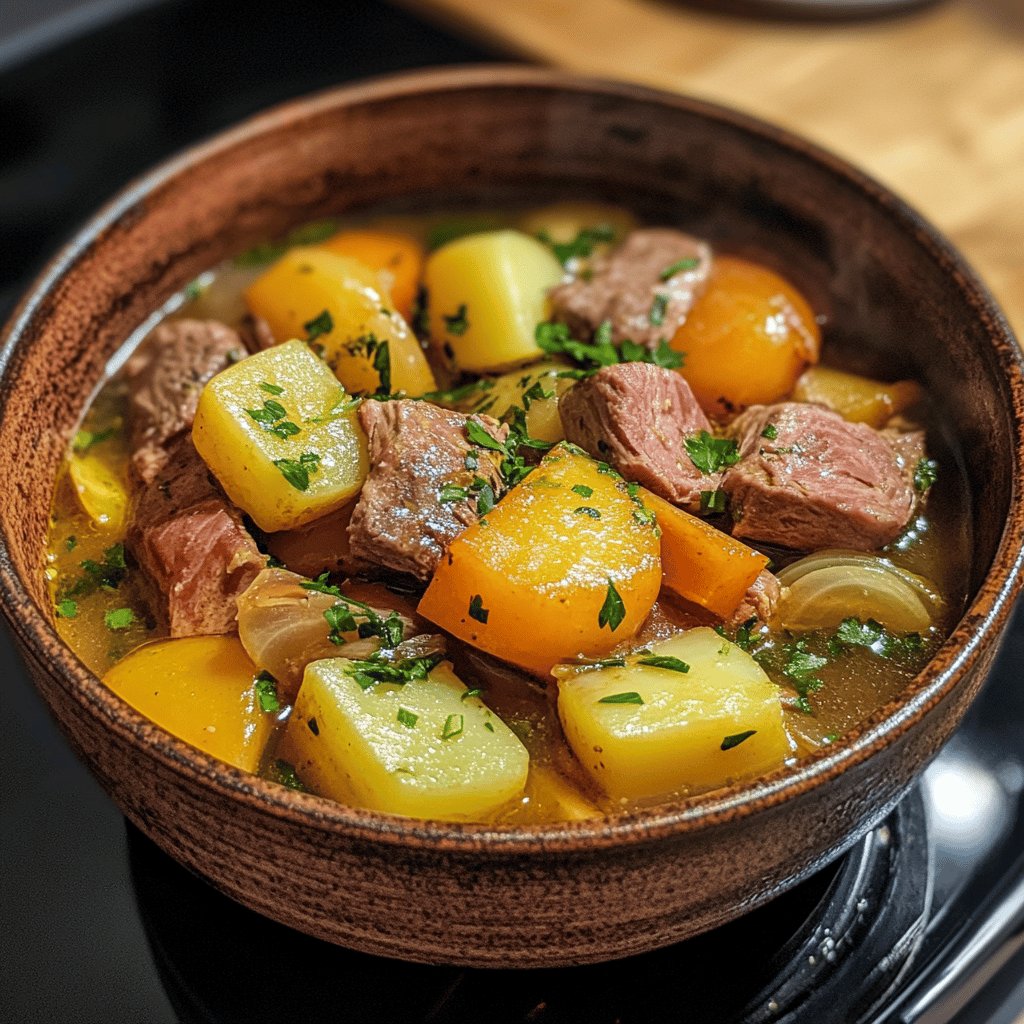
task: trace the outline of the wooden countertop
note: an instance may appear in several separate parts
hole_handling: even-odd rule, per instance
[[[896,17],[854,22],[777,22],[721,15],[659,0],[403,0],[405,5],[447,24],[452,30],[478,36],[511,55],[590,74],[631,80],[727,104],[790,128],[840,154],[887,184],[946,232],[981,274],[1004,308],[1019,337],[1024,339],[1024,0],[953,0]]]

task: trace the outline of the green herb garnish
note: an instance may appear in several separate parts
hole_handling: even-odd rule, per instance
[[[311,343],[320,337],[330,333],[334,328],[333,318],[328,310],[324,309],[317,316],[303,324],[304,329],[307,335],[306,339],[307,343]]]
[[[113,631],[118,631],[126,629],[136,621],[135,615],[132,609],[127,607],[107,610],[104,616],[104,622],[107,628]]]
[[[778,428],[773,424],[769,423],[763,429],[760,436],[770,440],[775,440],[778,436]]]
[[[607,626],[613,633],[625,618],[626,610],[624,604],[611,579],[609,579],[607,587],[606,596],[598,616],[599,628]]]
[[[270,779],[291,789],[302,792],[307,792],[306,788],[299,778],[293,765],[282,759],[275,759]]]
[[[308,489],[310,481],[310,474],[314,473],[319,469],[320,456],[312,452],[307,452],[302,454],[298,460],[288,459],[279,459],[272,461],[288,482],[296,489],[304,492]]]
[[[440,737],[443,740],[448,740],[456,737],[462,734],[464,730],[464,715],[460,714],[452,714],[447,716]]]
[[[594,519],[601,519],[601,514],[598,509],[588,506],[581,506],[574,509],[574,514],[584,515]]]
[[[713,437],[707,430],[701,430],[698,434],[686,439],[685,444],[688,455],[695,466],[705,475],[713,474],[726,467],[734,465],[740,458],[737,443],[732,440]]]
[[[285,390],[283,387],[273,384],[267,381],[261,381],[259,384],[260,389],[269,394],[275,396],[279,396],[283,394]]]
[[[634,691],[613,694],[600,698],[597,702],[607,704],[626,704],[643,705],[644,701],[639,693]]]
[[[577,484],[571,488],[573,492],[584,498],[588,498],[592,496],[594,490],[590,487],[582,484]]]
[[[596,244],[610,242],[615,239],[615,229],[610,224],[599,224],[594,226],[581,228],[570,242],[563,243],[555,242],[547,232],[539,232],[537,236],[539,240],[550,247],[555,256],[564,267],[573,260],[590,258]]]
[[[482,595],[472,595],[469,605],[468,613],[471,618],[484,624],[488,623],[489,614],[489,610],[483,607]]]
[[[277,681],[269,672],[261,671],[254,681],[254,687],[258,702],[262,711],[268,713],[274,713],[279,711],[281,706],[277,690]]]
[[[746,731],[727,736],[721,741],[720,748],[723,751],[727,751],[737,746],[756,734],[757,730],[746,730]]]
[[[447,315],[443,314],[441,317],[445,324],[446,333],[456,336],[461,336],[465,334],[470,325],[467,316],[467,304],[461,304],[455,313]]]
[[[411,711],[403,707],[399,707],[397,714],[397,721],[404,726],[408,728],[414,728],[418,720],[418,715]]]
[[[83,454],[94,446],[108,440],[118,432],[116,427],[112,426],[98,432],[94,432],[82,429],[76,432],[72,445],[73,449],[76,453]]]
[[[714,490],[706,490],[700,492],[700,508],[701,512],[720,514],[726,512],[726,493],[720,489]]]
[[[662,293],[657,293],[654,297],[648,315],[648,321],[653,326],[662,326],[664,322],[666,312],[669,300],[669,295]]]
[[[933,486],[937,479],[938,464],[935,460],[927,458],[921,458],[916,465],[913,476],[914,485],[916,490],[923,493]]]
[[[72,619],[76,617],[78,613],[78,604],[73,600],[69,599],[65,599],[56,604],[56,613],[58,617],[66,619]]]
[[[681,673],[686,673],[690,671],[690,666],[679,658],[672,656],[654,655],[639,658],[637,663],[640,665],[669,670]]]
[[[687,257],[679,260],[665,268],[659,276],[662,282],[668,281],[672,277],[679,273],[695,269],[700,266],[700,259],[695,257]]]

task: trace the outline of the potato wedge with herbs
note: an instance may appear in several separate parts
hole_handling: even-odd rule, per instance
[[[559,399],[577,382],[566,364],[548,361],[509,372],[496,378],[481,378],[482,382],[460,405],[465,411],[489,414],[500,419],[511,409],[523,409],[528,434],[531,438],[554,443],[563,440],[565,436],[558,410]]]
[[[323,248],[299,247],[292,249],[248,287],[245,294],[250,311],[267,321],[277,342],[295,338],[306,340],[318,350],[349,393],[402,392],[414,397],[437,388],[434,377],[418,340],[394,305],[383,284],[380,274],[356,259]]]
[[[376,681],[366,674],[365,664],[338,657],[309,664],[278,755],[292,764],[306,788],[349,805],[417,818],[478,819],[522,794],[527,780],[529,754],[513,732],[457,678],[448,662],[409,670],[404,684]]]
[[[427,257],[424,280],[428,295],[430,337],[434,343],[459,370],[482,372],[498,370],[541,358],[543,353],[534,340],[536,325],[547,317],[547,290],[562,278],[562,268],[550,249],[534,238],[517,231],[505,230],[470,235],[449,243]]]
[[[247,512],[261,529],[270,532],[295,528],[342,508],[360,489],[368,469],[366,440],[348,396],[327,367],[303,342],[294,341],[259,352],[222,371],[209,381],[201,394],[193,426],[193,439],[197,450],[233,502]]]
[[[469,644],[545,678],[553,665],[581,654],[600,657],[635,634],[653,606],[661,581],[660,541],[653,518],[617,473],[571,446],[559,445],[480,522],[466,529],[450,545],[420,603],[419,613]]]
[[[258,679],[259,672],[235,636],[207,636],[171,639],[146,644],[127,655],[106,672],[102,681],[127,703],[173,735],[223,761],[251,773],[257,770],[281,708],[272,679]]]
[[[567,740],[583,768],[610,797],[617,800],[648,799],[721,787],[737,779],[766,772],[782,765],[792,750],[784,728],[780,690],[751,656],[710,628],[700,627],[653,646],[651,653],[628,657],[625,665],[563,673],[558,684],[558,711]]]

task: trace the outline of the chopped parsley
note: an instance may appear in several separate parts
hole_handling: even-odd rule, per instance
[[[610,631],[614,632],[625,618],[626,612],[624,604],[611,579],[609,579],[605,599],[598,615],[599,628],[609,627]]]
[[[466,304],[460,304],[457,310],[454,314],[442,314],[442,319],[445,324],[445,329],[446,333],[456,336],[463,336],[469,328],[470,324],[467,317],[468,308]]]
[[[391,366],[389,350],[389,343],[385,341],[378,341],[373,349],[373,368],[377,372],[379,380],[378,395],[389,395],[391,391]]]
[[[679,658],[673,656],[659,655],[651,655],[639,658],[637,663],[640,665],[669,670],[681,673],[686,673],[690,671],[690,666]]]
[[[700,259],[696,257],[687,257],[679,260],[665,268],[660,275],[660,281],[665,282],[677,274],[694,269],[700,266]]]
[[[706,430],[701,430],[698,434],[686,439],[685,446],[691,461],[704,475],[710,475],[736,463],[740,459],[737,443],[730,439],[716,438]]]
[[[330,642],[338,646],[344,645],[347,641],[343,634],[356,631],[358,626],[350,610],[344,604],[337,604],[324,610],[323,616],[329,627],[328,638]]]
[[[476,508],[477,514],[481,516],[485,515],[494,508],[496,498],[492,486],[485,481],[481,481],[481,484],[477,490],[477,504]]]
[[[442,730],[440,738],[444,740],[452,739],[462,734],[464,730],[464,714],[450,714],[447,717]]]
[[[262,381],[258,384],[261,390],[276,397],[282,395],[285,390],[283,387],[271,383],[267,381]]]
[[[95,445],[107,441],[117,433],[117,427],[112,426],[98,432],[94,432],[82,429],[76,432],[72,445],[73,449],[76,453],[83,454]]]
[[[469,419],[466,424],[466,430],[467,436],[471,443],[490,450],[505,454],[505,444],[495,439],[477,420]]]
[[[627,362],[647,362],[668,369],[682,368],[684,361],[682,354],[672,349],[665,338],[661,338],[654,350],[626,339],[617,348],[612,342],[611,322],[606,320],[596,329],[593,342],[582,342],[572,338],[566,324],[556,322],[540,322],[535,329],[535,339],[539,347],[548,354],[563,355],[575,363],[581,369],[572,371],[573,375],[588,376],[602,367]]]
[[[118,543],[105,550],[103,561],[99,563],[88,558],[79,564],[85,573],[65,590],[61,598],[71,598],[85,596],[99,589],[109,592],[115,590],[126,576],[127,571],[123,544]]]
[[[490,721],[484,721],[484,728],[493,733],[496,731],[493,725]]]
[[[78,604],[73,600],[69,599],[65,599],[56,604],[56,613],[59,618],[72,619],[76,617],[78,613]]]
[[[611,225],[603,223],[593,226],[586,226],[580,229],[571,241],[564,243],[555,242],[546,231],[539,232],[537,236],[539,240],[550,247],[555,256],[564,267],[576,259],[588,259],[593,253],[596,244],[610,242],[615,239],[615,230]]]
[[[299,778],[293,765],[282,759],[275,759],[270,776],[272,780],[291,789],[302,792],[306,792],[306,788]]]
[[[644,701],[639,693],[634,691],[629,691],[608,695],[599,699],[597,703],[610,704],[624,704],[643,705]]]
[[[304,492],[309,488],[310,475],[319,470],[320,456],[312,452],[307,452],[302,454],[298,460],[288,459],[279,459],[272,461],[288,482],[296,489]]]
[[[901,635],[891,633],[875,620],[862,621],[854,617],[849,617],[840,623],[829,642],[829,650],[833,657],[838,657],[846,650],[852,647],[863,647],[886,659],[902,659],[919,652],[924,645],[924,640],[918,632],[912,632]]]
[[[275,713],[280,710],[281,705],[277,690],[277,681],[269,672],[261,671],[254,681],[255,693],[262,712]]]
[[[284,406],[275,399],[265,399],[262,407],[246,410],[248,416],[258,423],[264,429],[283,439],[293,436],[300,432],[300,428],[293,422],[286,419],[287,411]],[[278,393],[283,392],[283,389],[278,389]],[[263,388],[266,382],[259,385]]]
[[[467,488],[450,483],[444,483],[439,492],[439,501],[444,504],[452,503],[464,500],[469,497],[469,492]]]
[[[396,715],[398,723],[408,728],[414,728],[418,720],[417,714],[403,707],[399,707]]]
[[[573,492],[584,498],[588,498],[592,496],[593,492],[593,489],[587,485],[577,484],[571,488]]]
[[[494,379],[484,378],[479,379],[447,390],[442,390],[424,393],[422,399],[439,404],[451,404],[456,405],[480,391],[486,392],[494,388]]]
[[[129,628],[136,620],[135,615],[132,609],[127,607],[112,609],[107,611],[104,616],[104,623],[109,630],[115,631],[119,631]]]
[[[482,595],[477,594],[472,596],[469,604],[468,613],[471,618],[484,624],[488,623],[489,614],[489,610],[483,607]]]
[[[69,552],[74,550],[78,543],[76,535],[69,535],[65,541],[65,549]]]
[[[805,640],[799,640],[794,643],[784,645],[783,650],[786,660],[781,671],[793,684],[798,696],[796,707],[805,714],[811,714],[813,710],[809,700],[809,695],[821,689],[823,682],[817,673],[828,664],[828,660],[807,650]]]
[[[923,493],[933,486],[937,479],[938,464],[935,460],[927,458],[921,458],[916,465],[913,476],[914,485],[916,490]]]
[[[705,490],[700,492],[700,512],[715,513],[720,514],[725,512],[727,504],[725,491],[719,489],[714,490]]]
[[[770,440],[775,440],[778,436],[778,428],[773,424],[769,423],[763,429],[760,436]]]
[[[653,326],[661,326],[664,324],[665,316],[669,300],[669,295],[662,293],[657,293],[654,297],[648,315],[648,321]]]
[[[752,736],[756,734],[757,730],[747,730],[742,732],[724,737],[720,745],[721,751],[727,751],[739,745]]]
[[[468,689],[462,694],[460,699],[464,701],[468,699],[480,697],[483,692],[483,688],[475,687],[477,688]]]
[[[598,509],[588,506],[580,506],[574,509],[574,514],[584,515],[594,519],[601,519],[601,514]]]
[[[332,332],[334,328],[333,318],[328,310],[324,309],[317,316],[303,324],[304,329],[307,335],[306,340],[308,344],[323,336]]]
[[[441,652],[421,657],[388,660],[382,652],[378,651],[365,660],[352,661],[346,671],[357,683],[364,691],[379,682],[402,686],[414,679],[426,679],[429,673],[443,658]]]

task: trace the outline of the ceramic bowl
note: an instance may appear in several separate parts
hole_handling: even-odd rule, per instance
[[[1024,405],[1020,352],[991,297],[949,243],[892,194],[842,161],[774,127],[693,99],[542,70],[490,67],[409,74],[332,91],[280,107],[179,156],[128,188],[87,225],[37,279],[6,328],[0,365],[0,474],[7,482],[0,510],[0,591],[9,625],[35,682],[70,742],[127,817],[172,856],[248,907],[324,940],[391,957],[464,965],[560,965],[627,956],[707,930],[775,896],[841,853],[886,815],[949,736],[985,678],[1021,582]],[[911,372],[925,382],[959,446],[972,493],[974,541],[967,611],[946,643],[902,696],[826,749],[759,780],[638,813],[564,825],[497,827],[400,819],[296,793],[215,761],[152,725],[104,687],[57,637],[42,571],[53,481],[79,416],[115,350],[171,294],[222,258],[309,220],[382,204],[453,206],[537,196],[601,198],[622,203],[778,265],[828,314],[827,342],[895,375]]]

